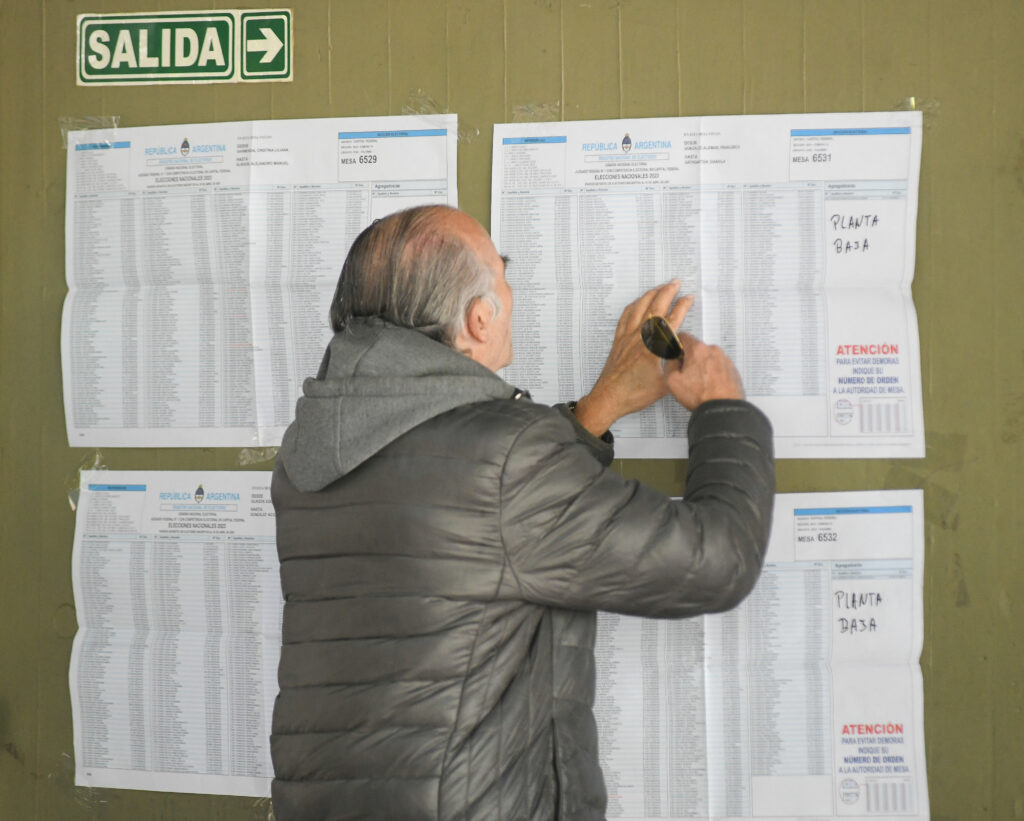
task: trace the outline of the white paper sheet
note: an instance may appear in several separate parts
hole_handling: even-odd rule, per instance
[[[928,818],[920,657],[923,632],[923,520],[921,491],[778,495],[765,571],[751,596],[733,612],[696,619],[659,621],[600,614],[596,655],[598,682],[595,708],[611,818]],[[280,646],[281,596],[268,472],[159,472],[99,471],[83,473],[73,556],[73,580],[79,624],[70,666],[77,785],[265,797],[272,777],[268,744]]]
[[[609,795],[608,817],[628,819],[700,818],[843,819],[929,819],[925,760],[922,681],[919,663],[923,634],[923,493],[912,490],[778,495],[776,499],[772,534],[764,573],[747,601],[728,613],[680,621],[659,621],[599,614],[596,706],[602,767]]]
[[[327,312],[351,240],[372,220],[403,208],[430,203],[457,205],[456,170],[457,121],[455,115],[237,122],[71,132],[68,136],[66,216],[66,273],[69,290],[62,319],[63,385],[68,440],[72,446],[275,446],[292,417],[303,379],[315,374],[330,334]]]
[[[167,472],[83,471],[73,554],[73,582],[79,629],[73,644],[70,675],[77,785],[267,797],[272,776],[269,737],[280,650],[282,605],[269,472]]]
[[[919,457],[924,455],[918,330],[912,298],[921,139],[920,112],[703,117],[495,125],[493,146],[492,233],[499,251],[512,257],[507,274],[517,302],[513,318],[515,361],[502,375],[543,402],[572,401],[591,388],[600,372],[621,310],[642,292],[675,277],[698,299],[683,328],[725,349],[738,365],[749,397],[773,419],[779,457]],[[686,456],[685,411],[668,399],[615,425],[618,457],[665,458]]]

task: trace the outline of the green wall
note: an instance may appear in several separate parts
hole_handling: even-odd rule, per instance
[[[0,819],[267,819],[269,801],[75,788],[67,670],[75,626],[70,571],[74,518],[67,495],[83,462],[119,469],[268,469],[271,464],[228,449],[69,449],[63,422],[58,331],[64,286],[63,237],[65,162],[58,118],[116,114],[122,127],[187,122],[439,112],[458,112],[460,204],[488,224],[491,125],[507,121],[718,114],[922,109],[924,132],[915,298],[920,325],[928,449],[925,460],[785,461],[778,466],[780,491],[923,487],[927,520],[924,669],[927,749],[933,819],[1024,819],[1024,562],[1020,557],[1024,527],[1024,282],[1024,1],[997,0],[294,0],[294,83],[79,89],[74,70],[76,13],[196,9],[195,0],[95,0],[0,0],[0,622]],[[642,461],[617,463],[619,469],[677,493],[682,488],[683,465]]]

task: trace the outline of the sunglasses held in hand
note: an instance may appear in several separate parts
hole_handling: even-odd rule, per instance
[[[681,366],[684,354],[682,345],[677,335],[666,320],[662,316],[649,315],[641,327],[642,340],[650,352],[663,359],[680,359]]]
[[[683,345],[664,316],[656,316],[652,314],[645,319],[640,329],[640,336],[650,352],[665,359],[679,359],[682,365],[683,351]]]

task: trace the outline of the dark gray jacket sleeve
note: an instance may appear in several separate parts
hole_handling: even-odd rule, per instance
[[[573,427],[577,441],[587,447],[598,461],[606,467],[610,465],[614,457],[614,440],[610,430],[601,437],[597,437],[589,431],[581,424],[568,404],[562,403],[552,406],[567,419]]]
[[[509,567],[505,584],[516,588],[508,592],[535,603],[571,609],[602,610],[653,617],[679,617],[726,610],[741,602],[759,576],[769,536],[775,483],[771,425],[765,416],[749,402],[724,400],[705,403],[692,416],[688,432],[690,454],[684,501],[677,501],[636,481],[626,480],[596,461],[590,448],[580,446],[572,431],[558,416],[547,414],[524,429],[509,452],[502,476],[502,535]]]

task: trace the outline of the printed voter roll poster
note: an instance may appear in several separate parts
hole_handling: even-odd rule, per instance
[[[778,495],[764,571],[752,594],[732,612],[692,619],[648,620],[605,613],[598,616],[595,715],[610,818],[928,819],[920,662],[923,628],[923,516],[921,491],[870,492]],[[269,731],[277,683],[282,607],[269,472],[201,472],[88,471],[83,473],[71,565],[79,630],[72,648],[70,678],[77,785],[255,796],[267,796],[270,788]]]
[[[544,402],[571,401],[588,392],[600,374],[622,309],[645,291],[676,277],[697,300],[682,329],[723,348],[737,364],[748,398],[764,410],[773,423],[777,456],[799,458],[922,457],[924,444],[918,328],[912,298],[921,139],[920,112],[889,112],[645,119],[496,125],[493,136],[492,234],[499,251],[512,259],[506,271],[516,299],[513,326],[515,359],[502,376]],[[613,425],[618,456],[629,458],[685,457],[687,411],[668,398]]]
[[[923,493],[914,490],[842,493],[779,494],[776,499],[772,533],[763,574],[752,593],[736,610],[685,620],[650,620],[603,613],[598,615],[596,716],[609,819],[867,819],[929,819],[920,659],[923,631]]]
[[[292,417],[303,380],[316,374],[329,336],[328,310],[344,259],[355,236],[375,219],[405,208],[425,204],[457,205],[456,170],[457,121],[455,115],[235,122],[72,132],[68,138],[66,216],[66,276],[69,291],[64,304],[61,341],[66,429],[71,446],[276,446]]]
[[[249,796],[268,796],[273,775],[269,752],[269,738],[281,641],[282,603],[269,472],[155,472],[83,471],[72,563],[75,602],[79,629],[71,649],[70,678],[77,785]]]

